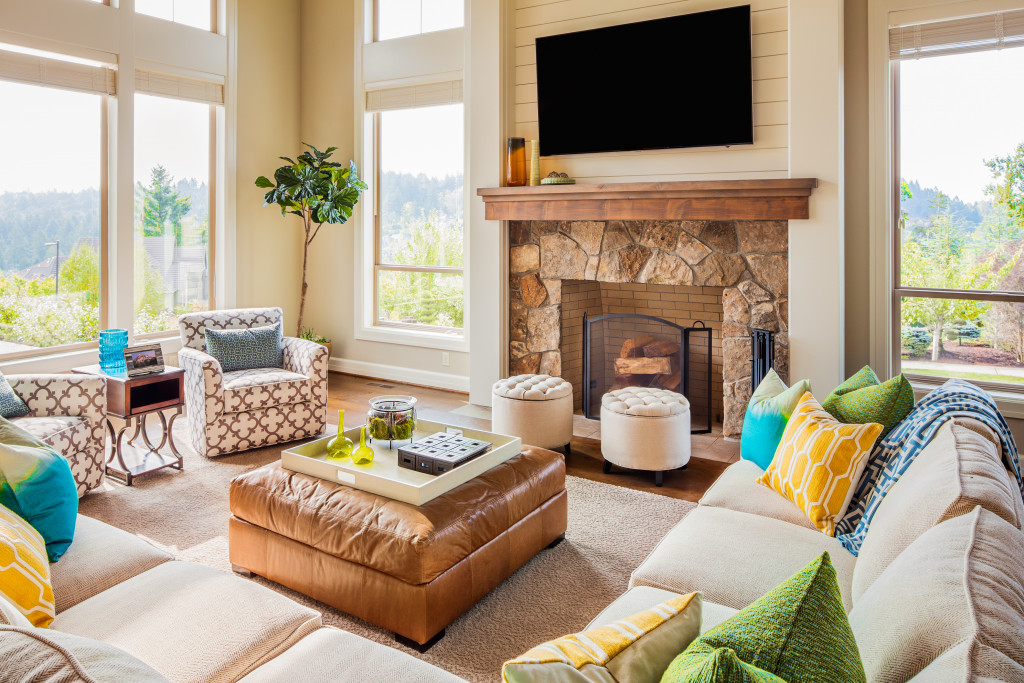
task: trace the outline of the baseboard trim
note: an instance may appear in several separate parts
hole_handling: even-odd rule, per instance
[[[342,358],[333,358],[329,359],[328,370],[349,374],[375,378],[461,392],[469,392],[469,377],[438,372],[414,369]]]

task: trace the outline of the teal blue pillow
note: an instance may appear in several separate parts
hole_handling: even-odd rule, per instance
[[[206,349],[208,354],[218,359],[224,372],[256,368],[283,367],[283,335],[281,322],[270,326],[230,330],[217,330],[205,329]]]
[[[77,487],[68,462],[51,447],[9,421],[0,417],[0,504],[8,508],[27,521],[43,537],[50,562],[57,562],[73,541],[78,510]]]
[[[788,388],[772,368],[768,372],[755,390],[749,402],[744,420],[741,437],[741,458],[756,463],[762,470],[767,469],[773,459],[789,419],[804,393],[811,391],[809,380],[802,380]]]
[[[25,403],[14,391],[7,380],[0,373],[0,417],[7,418],[21,417],[29,413],[29,409]]]

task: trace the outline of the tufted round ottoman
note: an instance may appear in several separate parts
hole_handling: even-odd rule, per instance
[[[515,376],[496,382],[492,388],[492,432],[520,437],[524,443],[546,449],[563,448],[567,456],[573,429],[573,413],[572,385],[559,377],[528,374]]]
[[[662,487],[664,471],[685,467],[690,457],[690,420],[689,403],[683,395],[668,390],[636,387],[628,387],[606,393],[602,398],[601,419],[601,451],[605,460],[604,471],[608,473],[612,464],[631,469],[655,471],[655,484]]]

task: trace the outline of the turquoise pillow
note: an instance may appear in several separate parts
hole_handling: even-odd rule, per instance
[[[820,683],[838,681],[846,683],[865,683],[866,676],[855,639],[843,605],[834,569],[826,551],[804,568],[750,605],[696,639],[671,663],[661,679],[662,683],[776,683],[780,680],[789,683]]]
[[[51,447],[0,416],[0,503],[27,521],[43,537],[50,562],[57,562],[73,541],[78,510],[77,487],[68,462]]]
[[[14,391],[7,380],[0,373],[0,417],[7,418],[20,417],[29,414],[29,409],[26,404]]]
[[[205,329],[206,349],[208,354],[218,359],[224,372],[258,368],[283,368],[283,335],[281,322],[270,326],[228,330],[219,330]]]
[[[802,380],[788,388],[772,368],[768,372],[755,390],[748,405],[744,420],[741,437],[741,458],[755,463],[762,469],[767,469],[773,459],[789,419],[804,393],[811,391],[809,380]]]

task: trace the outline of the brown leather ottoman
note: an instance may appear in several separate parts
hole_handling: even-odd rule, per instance
[[[419,645],[432,644],[453,621],[544,548],[562,539],[568,524],[564,458],[559,453],[527,446],[519,455],[420,507],[270,465],[234,478],[230,490],[229,556],[234,569],[255,573],[391,631]]]

